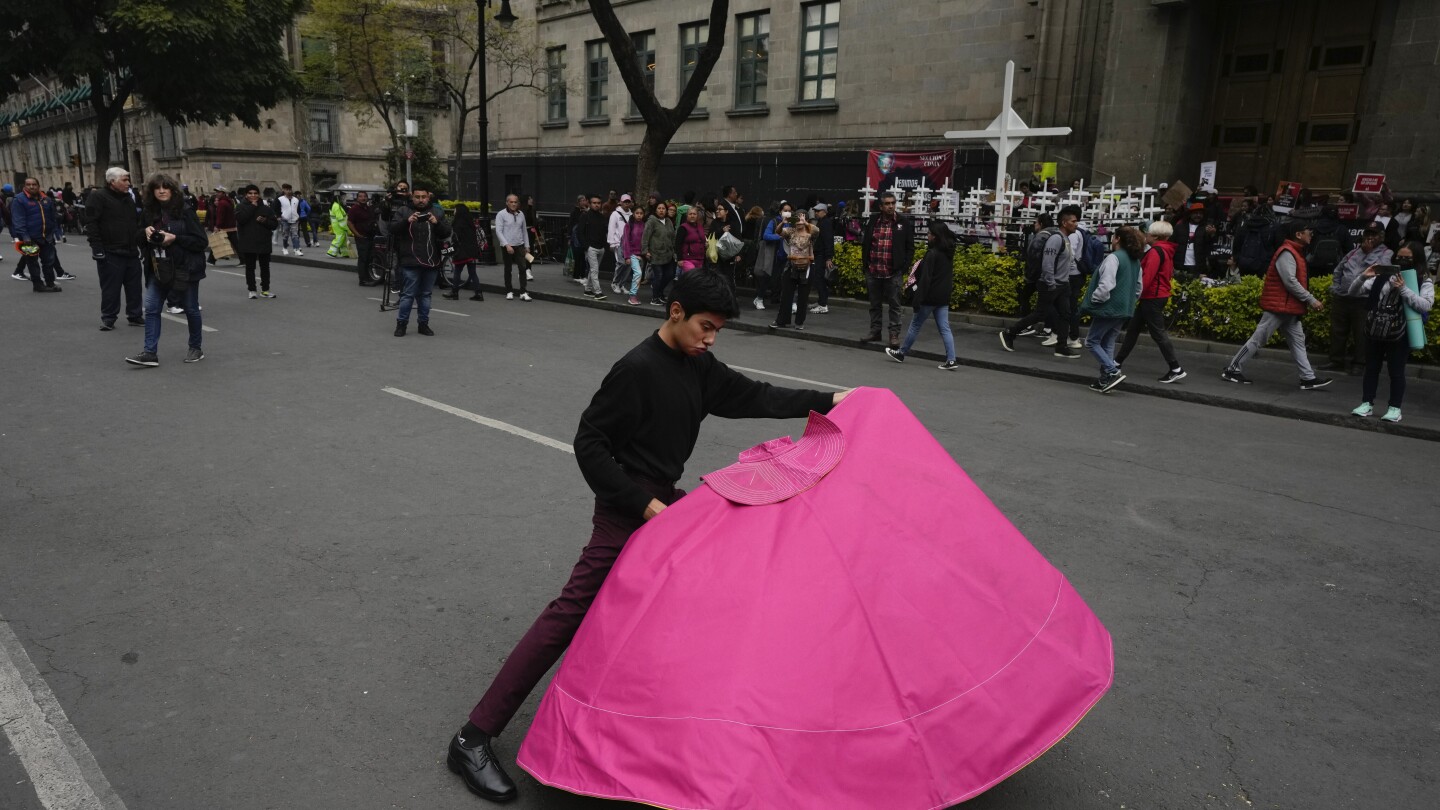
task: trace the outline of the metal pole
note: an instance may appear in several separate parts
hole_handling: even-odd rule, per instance
[[[477,41],[479,102],[478,116],[479,134],[479,192],[481,213],[480,217],[482,230],[490,238],[490,191],[488,171],[488,155],[487,72],[486,41],[485,37],[488,0],[476,0],[478,37]]]
[[[409,78],[407,77],[403,85],[404,103],[405,158],[405,174],[407,186],[413,186],[412,172],[411,167],[411,144],[409,132],[410,128],[410,115],[408,97],[408,84]]]

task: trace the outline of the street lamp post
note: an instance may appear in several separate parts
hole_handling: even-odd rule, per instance
[[[490,204],[488,166],[487,60],[486,49],[486,13],[491,0],[476,0],[478,37],[477,42],[477,57],[479,97],[479,174],[481,222],[485,234],[490,238]],[[509,0],[501,0],[501,8],[494,19],[506,29],[518,19],[512,12]]]

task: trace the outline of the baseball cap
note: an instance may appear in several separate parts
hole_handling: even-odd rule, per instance
[[[620,202],[628,202],[633,201],[632,195],[628,194],[622,194],[620,198]]]
[[[828,211],[829,206],[826,203],[820,202],[813,206],[813,210],[818,211]]]
[[[715,492],[733,503],[744,505],[762,505],[782,502],[813,487],[839,463],[844,452],[845,438],[838,425],[819,413],[811,411],[802,439],[793,442],[789,436],[774,439],[740,453],[737,463],[702,476],[702,480]]]

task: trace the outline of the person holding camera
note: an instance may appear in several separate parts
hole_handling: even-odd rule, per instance
[[[271,236],[278,226],[278,219],[271,207],[262,201],[259,187],[252,183],[243,189],[243,197],[236,209],[237,236],[236,240],[245,271],[249,299],[277,297],[270,291],[270,274]],[[255,272],[258,263],[260,270],[260,290],[257,296]]]
[[[145,283],[144,308],[144,345],[141,353],[125,358],[126,362],[143,367],[158,367],[158,342],[161,331],[161,312],[168,297],[175,296],[183,300],[189,333],[189,347],[184,362],[193,363],[205,358],[202,348],[202,324],[198,293],[199,282],[205,275],[205,256],[208,240],[195,212],[186,205],[179,184],[169,175],[155,174],[148,179],[142,194],[142,221],[149,224],[144,227],[143,272]]]
[[[132,325],[143,326],[140,245],[143,237],[135,204],[130,192],[131,180],[129,172],[122,167],[109,167],[105,173],[106,187],[94,190],[87,199],[85,212],[86,230],[101,287],[101,331],[113,330],[120,308],[121,290],[125,295],[125,315]]]
[[[418,306],[418,330],[421,335],[434,336],[429,324],[432,291],[438,270],[442,264],[441,243],[451,235],[451,229],[432,204],[430,191],[423,182],[416,181],[411,187],[410,200],[394,208],[390,221],[390,240],[402,282],[394,336],[405,337],[412,307]]]
[[[819,229],[808,221],[807,213],[802,209],[781,224],[780,231],[786,256],[786,266],[781,277],[781,288],[775,321],[767,327],[771,331],[790,327],[793,312],[794,328],[803,331],[808,308],[807,304],[811,270],[814,259],[813,243]]]
[[[1405,367],[1411,350],[1406,330],[1405,306],[1426,317],[1434,304],[1434,280],[1427,274],[1424,246],[1415,240],[1401,246],[1394,256],[1394,265],[1368,266],[1350,285],[1348,296],[1364,296],[1367,306],[1365,329],[1365,349],[1366,361],[1363,379],[1363,402],[1351,412],[1354,416],[1367,417],[1373,414],[1373,403],[1378,393],[1379,377],[1382,364],[1388,366],[1390,382],[1387,412],[1380,419],[1391,423],[1401,421],[1401,406],[1406,387]],[[1410,289],[1399,272],[1407,269],[1416,271],[1419,289]]]

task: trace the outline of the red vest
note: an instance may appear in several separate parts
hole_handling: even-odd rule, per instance
[[[1307,308],[1304,302],[1290,294],[1281,281],[1275,265],[1282,252],[1289,251],[1295,260],[1297,282],[1303,288],[1307,286],[1307,267],[1301,244],[1287,239],[1272,257],[1265,277],[1260,300],[1261,310],[1279,314],[1304,315]]]

